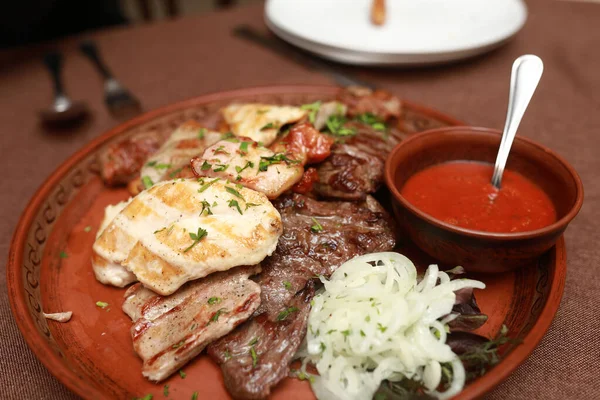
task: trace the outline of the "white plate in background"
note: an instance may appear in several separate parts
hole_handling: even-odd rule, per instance
[[[402,65],[431,64],[461,59],[483,53],[501,45],[514,36],[523,26],[527,17],[527,10],[523,0],[386,0],[387,16],[384,26],[374,26],[370,20],[370,8],[372,0],[267,0],[265,7],[265,22],[274,33],[292,44],[326,58],[350,64],[373,65]]]

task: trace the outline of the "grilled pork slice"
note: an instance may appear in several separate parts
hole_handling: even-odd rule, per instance
[[[284,125],[299,121],[307,115],[307,111],[297,107],[250,103],[252,104],[232,104],[226,107],[221,110],[222,115],[230,130],[238,137],[246,137],[258,142],[262,142],[264,146],[268,146],[275,141],[279,129]]]
[[[192,160],[192,167],[197,176],[210,177],[218,177],[230,180],[252,189],[266,194],[268,198],[273,199],[289,189],[302,178],[305,164],[320,162],[329,156],[333,139],[316,131],[310,123],[300,123],[293,126],[285,137],[272,144],[271,148],[266,148],[247,138],[222,140],[207,149],[201,157]]]
[[[104,284],[108,284],[119,287],[123,287],[137,280],[134,275],[120,264],[125,261],[129,252],[136,242],[134,238],[124,233],[116,239],[120,242],[119,248],[115,251],[101,255],[94,250],[92,254],[92,266],[97,280]],[[115,205],[110,205],[106,207],[105,214],[97,233],[97,238],[101,236],[104,231],[112,222],[117,215],[130,203],[132,199],[121,202]]]
[[[243,139],[233,142],[225,140],[217,142],[206,150],[201,158],[192,159],[192,167],[197,176],[223,178],[265,194],[268,198],[273,199],[293,186],[302,176],[304,170],[299,160],[290,158],[284,152],[276,153],[248,139]]]
[[[147,177],[151,182],[156,183],[161,181],[175,178],[185,166],[189,165],[191,159],[203,153],[206,148],[219,140],[222,135],[218,132],[212,131],[205,128],[195,121],[190,120],[177,128],[160,148],[160,149],[149,158],[141,169],[141,177]]]
[[[340,91],[337,96],[337,100],[347,106],[347,112],[349,116],[353,117],[361,114],[368,113],[373,115],[385,121],[391,118],[399,118],[402,113],[402,103],[400,99],[388,92],[381,90],[372,90],[366,87],[350,86]]]
[[[314,295],[314,286],[309,285],[294,297],[288,309],[283,312],[278,321],[269,321],[265,314],[254,318],[243,325],[230,334],[211,344],[208,348],[209,355],[221,366],[226,387],[232,396],[239,399],[263,399],[267,397],[274,386],[289,374],[289,364],[304,338],[306,333],[307,320],[310,309],[310,301]]]
[[[110,260],[116,254],[126,254],[126,258],[121,263],[127,270],[132,272],[143,285],[162,295],[170,295],[186,282],[241,265],[256,265],[274,251],[282,231],[280,215],[264,194],[217,179],[192,179],[161,182],[137,195],[113,220],[97,239],[93,247],[95,254]]]
[[[134,322],[131,332],[135,351],[143,360],[143,375],[153,381],[161,381],[171,375],[196,356],[211,342],[225,335],[250,317],[260,303],[260,286],[247,278],[261,270],[259,266],[252,267],[238,267],[228,271],[213,274],[205,278],[188,283],[171,296],[162,297],[138,284],[127,289],[123,310]]]
[[[157,151],[165,139],[156,131],[150,131],[136,134],[110,145],[100,153],[101,175],[105,183],[112,186],[121,185],[125,185],[137,176],[142,166],[150,155]]]

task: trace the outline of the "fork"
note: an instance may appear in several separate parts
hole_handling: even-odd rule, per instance
[[[141,113],[142,109],[139,100],[132,94],[115,78],[101,58],[95,42],[90,40],[86,40],[80,43],[80,49],[84,55],[90,59],[103,77],[104,81],[104,94],[105,102],[112,115],[120,119],[127,119],[132,117],[137,114]]]

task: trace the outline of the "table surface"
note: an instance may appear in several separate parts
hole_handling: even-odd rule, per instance
[[[580,213],[567,230],[568,274],[562,303],[550,330],[528,360],[502,384],[486,397],[493,399],[543,398],[547,399],[600,398],[600,387],[593,378],[598,376],[596,363],[600,358],[599,280],[600,251],[598,223],[600,219],[600,135],[600,5],[586,2],[531,0],[528,4],[530,15],[524,29],[506,46],[482,57],[456,64],[422,69],[369,69],[347,67],[349,71],[390,90],[402,97],[431,106],[474,125],[501,128],[505,118],[511,62],[521,54],[538,54],[545,62],[544,75],[521,126],[520,133],[552,148],[565,157],[580,173],[585,189],[585,202]],[[77,51],[78,38],[71,38],[56,43],[0,53],[0,159],[7,172],[0,185],[0,257],[6,258],[15,225],[28,200],[43,181],[62,161],[93,138],[117,124],[103,105],[101,81],[90,64]],[[281,84],[329,84],[327,77],[233,37],[230,30],[239,23],[248,23],[264,29],[261,4],[154,24],[113,29],[93,34],[114,74],[139,97],[147,110],[205,93],[250,86]],[[76,399],[37,360],[23,340],[10,313],[5,276],[4,271],[0,275],[0,383],[3,398]],[[51,102],[51,87],[48,75],[39,60],[41,52],[48,47],[58,47],[66,54],[64,75],[67,92],[74,98],[86,100],[93,111],[93,118],[78,128],[63,132],[48,132],[39,125],[36,112]]]

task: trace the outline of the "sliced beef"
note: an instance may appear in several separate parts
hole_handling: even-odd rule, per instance
[[[237,326],[248,319],[257,308],[260,301],[260,287],[248,277],[260,271],[259,265],[252,267],[238,267],[225,272],[215,273],[205,278],[188,283],[171,296],[161,296],[137,284],[126,290],[123,310],[134,322],[131,331],[134,349],[143,361],[142,374],[152,381],[164,380],[201,352],[207,344],[229,333]]]
[[[149,156],[157,151],[165,139],[158,132],[152,131],[150,132],[144,132],[134,135],[112,144],[105,149],[100,155],[101,171],[101,175],[105,183],[112,186],[121,185],[125,185],[130,181],[138,176],[140,170]]]
[[[387,156],[400,141],[400,137],[395,130],[384,132],[376,130],[364,123],[353,121],[344,125],[356,129],[356,134],[347,138],[339,140],[331,149],[331,156],[318,166],[319,180],[314,186],[316,193],[324,197],[351,200],[363,200],[367,194],[375,192],[381,185],[383,181],[385,163]]]
[[[246,323],[227,336],[211,344],[208,348],[208,354],[221,366],[226,387],[230,394],[237,399],[264,399],[269,395],[272,387],[289,374],[289,365],[291,360],[305,337],[307,321],[310,308],[310,301],[314,295],[314,286],[309,284],[293,298],[287,310],[275,321],[270,321],[265,314],[256,317]]]
[[[312,279],[318,275],[329,276],[339,265],[353,257],[367,253],[392,250],[395,245],[394,229],[388,215],[374,198],[368,195],[363,203],[318,201],[300,194],[286,194],[273,202],[281,214],[284,230],[275,253],[262,262],[263,272],[256,278],[261,287],[261,304],[253,319],[230,334],[209,346],[208,353],[221,365],[227,388],[235,398],[250,399],[265,398],[270,392],[271,388],[287,375],[292,358],[305,335],[309,303],[314,293]],[[255,358],[253,358],[251,349],[254,345]]]
[[[392,118],[399,118],[402,112],[402,104],[399,98],[384,90],[373,90],[363,87],[351,86],[340,91],[336,99],[347,106],[347,114],[352,117],[360,114],[369,113],[374,115],[384,120]]]

